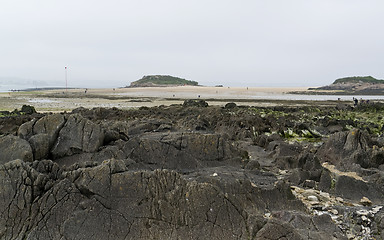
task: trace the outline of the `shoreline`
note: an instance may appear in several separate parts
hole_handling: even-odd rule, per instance
[[[213,87],[191,86],[182,86],[178,87],[171,87],[161,88],[157,87],[137,88],[115,88],[91,89],[69,88],[68,90],[62,89],[55,89],[36,91],[29,91],[0,93],[0,111],[11,111],[15,109],[20,109],[22,105],[33,105],[38,112],[57,112],[70,111],[78,107],[91,108],[99,107],[110,108],[115,107],[123,109],[136,108],[144,106],[151,107],[163,105],[168,106],[175,104],[181,104],[187,99],[202,99],[208,102],[209,105],[222,106],[229,102],[233,102],[238,105],[259,106],[295,106],[312,105],[334,106],[338,104],[337,96],[333,96],[329,99],[321,100],[292,99],[292,95],[288,92],[297,91],[302,91],[308,87],[277,87],[273,88],[263,87]],[[342,98],[343,102],[347,103],[351,102],[349,98]]]

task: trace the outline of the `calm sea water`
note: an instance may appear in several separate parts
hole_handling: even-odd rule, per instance
[[[22,86],[18,85],[8,85],[0,84],[0,92],[12,92],[12,90],[24,90],[28,89],[45,88],[62,88],[64,87],[50,86],[38,86],[38,87],[31,85],[25,85],[23,84]]]
[[[11,90],[20,90],[24,89],[35,88],[35,86],[31,85],[23,85],[21,88],[20,85],[10,85],[0,84],[0,92],[9,92]]]
[[[283,94],[276,94],[272,95],[254,95],[253,98],[256,99],[280,100],[299,100],[316,101],[320,101],[337,100],[340,98],[341,101],[353,101],[353,98],[368,100],[384,100],[384,95],[315,95]]]

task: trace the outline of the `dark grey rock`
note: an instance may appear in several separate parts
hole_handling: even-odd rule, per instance
[[[233,175],[233,170],[218,168],[207,169],[201,173],[182,176],[178,172],[166,170],[144,171],[127,171],[125,163],[120,160],[109,160],[98,166],[75,169],[64,173],[53,161],[43,161],[28,163],[17,160],[0,166],[0,179],[3,189],[0,193],[0,233],[2,239],[56,239],[60,238],[71,239],[89,239],[93,238],[106,239],[110,238],[161,239],[173,238],[204,239],[209,235],[213,239],[248,239],[266,233],[265,220],[261,216],[265,209],[279,210],[283,207],[302,211],[302,205],[292,197],[287,185],[275,183],[276,178],[271,175],[253,174],[242,172]],[[273,226],[284,231],[286,224],[281,222]],[[293,228],[287,231],[294,233]],[[284,206],[279,202],[284,200]]]
[[[9,146],[21,141],[29,146],[30,160],[14,160],[0,165],[0,239],[208,239],[345,239],[346,232],[350,230],[357,236],[381,237],[384,219],[381,213],[367,215],[371,223],[356,212],[369,208],[357,205],[362,197],[368,198],[374,204],[383,204],[384,194],[384,165],[382,145],[379,138],[372,139],[368,132],[360,131],[340,132],[339,126],[331,137],[323,136],[324,144],[309,142],[292,143],[275,133],[290,129],[298,133],[302,130],[323,129],[322,135],[329,134],[331,126],[359,125],[353,122],[322,118],[321,114],[310,119],[301,115],[312,109],[304,109],[277,107],[272,109],[207,107],[193,103],[191,107],[173,106],[148,107],[126,111],[117,109],[78,109],[69,114],[49,114],[41,118],[37,114],[21,119],[0,119],[1,134],[11,132],[18,128],[18,137],[12,137]],[[322,166],[325,161],[334,164],[339,171],[354,171],[365,180],[332,172]],[[299,199],[306,203],[306,196],[299,191],[313,195],[319,202],[312,205],[304,205]],[[369,227],[371,233],[363,235],[362,226]],[[3,152],[9,153],[7,146]]]
[[[350,171],[354,164],[358,164],[364,168],[375,167],[379,166],[377,160],[373,161],[371,160],[372,152],[372,142],[371,138],[367,134],[367,133],[357,129],[355,129],[348,132],[338,132],[330,136],[330,137],[319,149],[316,154],[320,160],[320,162],[328,162],[336,166],[341,170],[346,171]]]
[[[233,157],[240,155],[240,152],[226,141],[225,137],[218,134],[184,133],[153,133],[130,139],[125,145],[124,149],[126,156],[140,162],[152,165],[157,168],[184,169],[191,169],[200,168],[204,166],[210,166],[210,164],[218,164]]]
[[[36,113],[36,111],[34,107],[29,105],[23,105],[20,112],[27,114],[31,114]]]
[[[65,116],[61,114],[50,114],[38,120],[33,126],[33,134],[47,134],[49,137],[49,144],[51,148],[58,136],[59,131],[61,130],[64,125],[66,121]]]
[[[5,163],[13,160],[18,159],[25,161],[33,161],[33,154],[32,149],[29,143],[25,140],[15,136],[10,135],[6,136],[0,137],[0,164],[4,164]]]
[[[256,160],[251,160],[245,165],[245,169],[251,170],[260,169],[260,163]]]
[[[258,233],[257,231],[256,238],[254,239],[263,240],[278,240],[282,239],[299,240],[303,240],[308,238],[303,238],[291,225],[285,222],[280,221],[273,219],[269,221],[268,221]]]
[[[33,127],[37,120],[35,119],[32,120],[27,122],[21,125],[18,129],[17,135],[21,138],[27,140],[33,135]]]
[[[96,152],[103,142],[104,138],[104,134],[100,126],[94,123],[89,120],[84,118],[80,115],[69,115],[68,119],[63,127],[60,131],[56,141],[51,151],[53,158],[60,158],[65,156],[69,156],[80,153],[85,152]]]
[[[225,106],[226,109],[232,109],[237,107],[236,103],[230,102],[231,103],[227,103]]]
[[[285,228],[278,227],[281,230],[290,230],[290,232],[294,232],[303,239],[316,239],[323,240],[332,239],[336,237],[338,239],[349,239],[344,236],[342,231],[334,223],[329,215],[325,214],[318,216],[319,215],[312,216],[298,212],[290,211],[279,211],[272,214],[274,220],[281,221],[284,223],[288,223]],[[296,231],[291,231],[294,229]],[[272,221],[270,222],[276,222]]]
[[[50,151],[50,137],[48,134],[44,134],[42,133],[40,134],[36,134],[29,138],[29,142],[32,148],[34,157],[34,160],[47,159]]]
[[[102,123],[102,126],[104,130],[105,128],[104,144],[108,144],[112,142],[116,141],[120,139],[125,141],[129,140],[130,130],[130,124],[120,121],[107,121]]]
[[[183,104],[184,107],[207,107],[208,105],[209,104],[205,101],[200,99],[199,100],[189,99],[187,100],[185,100]]]

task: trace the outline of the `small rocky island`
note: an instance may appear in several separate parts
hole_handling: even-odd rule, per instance
[[[198,86],[198,82],[184,79],[183,78],[175,77],[167,75],[150,75],[148,76],[144,76],[140,79],[131,83],[129,87],[161,87],[182,86],[187,86],[185,85],[194,86]]]
[[[0,118],[0,239],[249,239],[325,239],[384,239],[384,134],[383,104],[360,105],[354,108],[341,103],[333,107],[305,106],[247,107],[229,103],[224,106],[210,106],[203,100],[186,100],[183,104],[126,110],[115,108],[76,109],[71,112],[57,113],[39,113],[26,106],[20,111],[5,113]]]
[[[310,91],[300,92],[291,92],[298,94],[307,94],[330,95],[380,95],[384,94],[384,80],[377,79],[371,76],[355,76],[353,77],[349,77],[341,78],[336,80],[331,84],[326,86],[315,88],[309,88]]]

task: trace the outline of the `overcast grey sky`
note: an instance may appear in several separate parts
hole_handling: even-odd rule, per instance
[[[116,87],[128,85],[144,75],[167,74],[197,81],[202,85],[249,86],[317,86],[329,84],[338,77],[369,75],[384,79],[384,34],[383,27],[384,0],[378,0],[199,0],[188,1],[178,0],[32,0],[2,0],[0,4],[0,78],[13,77],[45,82],[49,85],[65,85],[63,68],[67,65],[69,86],[97,87]]]

